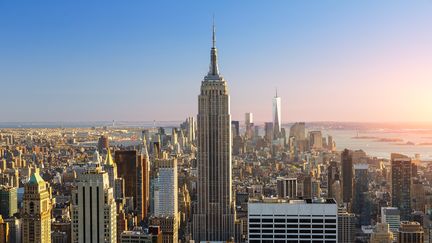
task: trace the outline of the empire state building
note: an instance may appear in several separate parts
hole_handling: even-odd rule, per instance
[[[232,195],[231,130],[230,99],[226,80],[219,73],[217,59],[217,49],[215,45],[215,29],[213,25],[213,45],[211,49],[211,55],[209,71],[202,82],[201,87],[201,91],[198,100],[199,103],[197,120],[198,132],[198,155],[197,160],[198,164],[197,201],[197,211],[193,218],[193,238],[195,242],[208,241],[226,241],[234,238],[235,209]]]

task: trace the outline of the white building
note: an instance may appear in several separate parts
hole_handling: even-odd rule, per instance
[[[155,195],[155,217],[173,216],[177,215],[178,211],[178,192],[177,159],[172,159],[168,160],[158,160],[159,168],[159,173]]]
[[[400,224],[400,211],[398,208],[394,207],[382,207],[381,210],[381,223],[388,224],[391,231],[393,232],[394,236],[397,236]]]
[[[113,188],[109,186],[109,180],[108,173],[107,173],[101,169],[100,164],[93,164],[92,166],[88,166],[86,171],[78,177],[77,187],[72,193],[72,203],[71,207],[72,221],[72,242],[76,243],[89,242],[108,242],[113,243],[117,242],[116,204],[114,198]]]
[[[333,199],[324,199],[321,198],[313,200],[309,199],[305,200],[292,200],[270,199],[264,199],[263,201],[249,202],[248,207],[248,235],[249,243],[274,242],[319,242],[336,243],[338,239],[338,217],[337,219],[338,211],[337,205]]]

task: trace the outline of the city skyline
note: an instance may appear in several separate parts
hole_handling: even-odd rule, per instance
[[[0,78],[4,92],[0,99],[3,106],[15,108],[3,110],[0,122],[95,121],[123,120],[128,121],[177,121],[196,114],[196,95],[200,78],[207,70],[205,49],[210,45],[209,34],[213,14],[216,14],[216,27],[219,33],[218,46],[222,47],[220,62],[224,66],[223,75],[230,77],[231,103],[233,120],[242,120],[246,112],[254,113],[255,121],[272,121],[271,100],[276,86],[282,101],[282,122],[308,121],[411,122],[432,122],[432,114],[427,112],[429,101],[427,91],[432,88],[430,67],[432,63],[431,35],[426,24],[432,22],[430,12],[432,5],[428,2],[408,3],[384,1],[359,3],[281,2],[266,4],[257,2],[235,3],[222,2],[217,5],[206,3],[132,3],[128,5],[78,2],[74,3],[41,4],[2,2],[0,10],[0,17],[6,37],[0,39]],[[164,7],[165,11],[150,11]]]

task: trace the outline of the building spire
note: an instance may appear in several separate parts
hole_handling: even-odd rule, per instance
[[[213,26],[212,42],[212,48],[216,48],[216,40],[215,31],[215,27],[214,14],[213,17],[213,23],[212,28]]]
[[[216,33],[214,19],[214,15],[213,18],[213,26],[212,41],[211,56],[211,60],[209,70],[208,76],[219,76],[219,72],[217,60],[217,56],[216,39]]]

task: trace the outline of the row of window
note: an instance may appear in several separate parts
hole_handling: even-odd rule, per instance
[[[336,224],[249,224],[249,228],[304,228],[336,228]]]
[[[248,231],[250,232],[248,233],[261,233],[265,234],[270,233],[276,233],[281,234],[279,233],[285,234],[283,233],[293,234],[297,234],[298,232],[302,233],[315,234],[324,234],[322,233],[329,234],[335,234],[336,232],[336,230],[295,230],[289,230],[279,229],[271,230],[265,229],[261,230],[257,229],[252,229]]]
[[[248,242],[253,243],[300,243],[298,242],[303,243],[336,243],[336,240],[300,240],[301,241],[295,240],[251,240]]]
[[[279,234],[271,235],[266,235],[253,234],[249,235],[250,240],[251,239],[257,239],[261,238],[266,239],[274,239],[272,238],[281,239],[299,239],[297,238],[304,239],[336,239],[336,234],[330,235],[283,235]]]
[[[265,222],[269,223],[276,222],[285,223],[283,222],[294,223],[299,223],[297,222],[304,223],[336,223],[336,219],[317,219],[303,218],[305,219],[299,218],[301,219],[293,218],[286,218],[288,219],[282,218],[250,218],[249,221],[250,223],[255,222]]]

